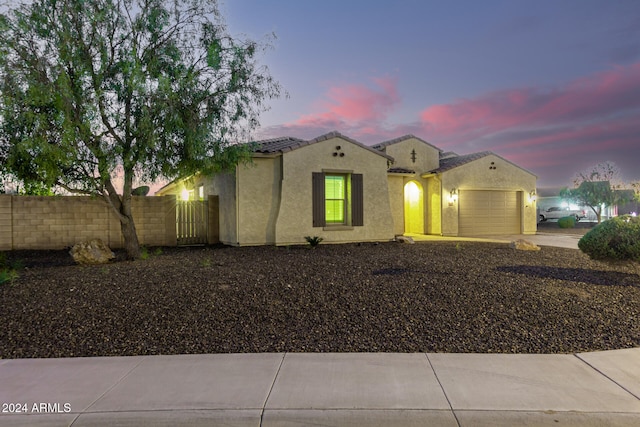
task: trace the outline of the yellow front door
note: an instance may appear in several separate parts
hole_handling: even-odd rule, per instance
[[[405,229],[405,233],[409,233],[424,234],[424,213],[423,190],[421,184],[415,181],[410,181],[404,185],[404,209]]]

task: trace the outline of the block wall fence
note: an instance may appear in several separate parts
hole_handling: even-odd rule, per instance
[[[123,240],[118,219],[115,212],[102,199],[82,196],[30,196],[0,195],[0,250],[22,250],[63,249],[79,242],[99,237],[111,248],[123,248]],[[176,230],[176,196],[148,197],[134,196],[132,200],[132,210],[140,244],[151,246],[175,246],[177,241]]]

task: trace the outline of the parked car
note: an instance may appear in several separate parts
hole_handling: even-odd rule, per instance
[[[568,207],[551,207],[539,213],[539,221],[543,222],[549,219],[559,219],[564,217],[573,216],[575,217],[576,221],[580,221],[580,219],[586,218],[586,211],[578,209],[579,210],[573,210]]]

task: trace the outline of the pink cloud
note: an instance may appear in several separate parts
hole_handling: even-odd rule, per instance
[[[399,105],[400,99],[396,86],[396,79],[391,77],[376,77],[371,79],[371,85],[357,84],[330,87],[324,97],[316,105],[317,112],[303,115],[295,121],[274,127],[268,130],[268,135],[274,135],[274,131],[283,131],[288,134],[293,133],[307,137],[314,137],[332,130],[336,130],[354,137],[362,135],[380,135],[380,125],[386,118],[391,111]]]
[[[442,137],[453,142],[465,142],[469,139],[491,134],[515,127],[530,127],[547,126],[575,121],[600,120],[630,109],[640,108],[640,62],[626,67],[617,67],[612,70],[577,79],[562,88],[551,91],[545,91],[528,88],[503,91],[489,93],[475,99],[463,99],[450,104],[430,106],[421,112],[420,117],[421,126],[435,138]]]
[[[267,128],[268,136],[287,135],[312,138],[332,130],[337,130],[366,143],[374,143],[409,133],[415,134],[441,148],[462,154],[490,150],[539,175],[541,183],[569,181],[579,165],[595,164],[608,160],[615,161],[623,171],[628,171],[629,179],[640,179],[638,165],[640,161],[640,62],[626,66],[617,66],[607,71],[585,76],[553,89],[531,88],[517,88],[487,93],[481,96],[427,107],[418,114],[418,119],[411,123],[389,124],[388,117],[400,104],[400,97],[396,88],[396,78],[373,78],[370,85],[332,86],[317,106],[318,112],[301,116],[297,121]]]
[[[372,79],[377,88],[375,89],[362,85],[351,85],[344,87],[331,87],[327,95],[328,101],[323,102],[323,105],[328,112],[323,114],[328,114],[349,122],[358,122],[384,119],[390,110],[398,104],[400,100],[396,87],[396,81],[391,78],[385,77]]]

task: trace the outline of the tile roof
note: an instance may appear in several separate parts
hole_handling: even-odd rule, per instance
[[[457,153],[453,152],[449,151],[451,152],[440,152],[439,156],[440,158],[441,159],[454,157],[459,156]]]
[[[440,160],[440,167],[429,172],[433,173],[441,173],[471,162],[487,156],[495,153],[489,151],[485,151],[466,155],[462,155],[454,157],[444,158]]]
[[[396,173],[411,174],[415,174],[415,171],[413,170],[408,169],[399,167],[392,167],[394,168],[390,168],[386,171],[389,173]]]
[[[298,138],[290,137],[278,137],[280,138],[275,138],[258,141],[255,142],[256,146],[254,152],[267,154],[284,152],[292,150],[309,144],[309,142]]]
[[[390,160],[394,160],[392,157],[382,152],[344,135],[336,131],[334,131],[310,140],[304,140],[292,137],[286,137],[274,138],[255,142],[256,146],[253,152],[265,154],[272,154],[289,152],[298,148],[334,138],[340,138],[361,147],[376,154],[384,157]]]

